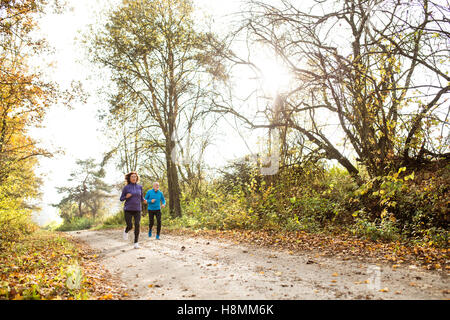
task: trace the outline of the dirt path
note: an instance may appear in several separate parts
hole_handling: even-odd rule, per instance
[[[193,299],[197,300],[248,299],[297,299],[450,299],[448,276],[446,272],[434,272],[406,266],[396,268],[386,265],[369,264],[356,260],[344,260],[320,257],[305,253],[292,254],[282,251],[237,244],[229,241],[170,235],[162,235],[162,240],[149,239],[146,234],[141,234],[140,241],[141,249],[134,249],[130,241],[123,241],[121,231],[115,230],[105,230],[101,231],[77,231],[69,234],[83,241],[98,252],[100,261],[111,273],[119,275],[131,299]]]

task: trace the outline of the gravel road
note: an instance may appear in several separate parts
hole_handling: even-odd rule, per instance
[[[149,238],[145,233],[140,236],[141,249],[134,249],[130,240],[124,241],[120,230],[90,231],[73,231],[69,234],[87,244],[98,253],[100,263],[113,274],[117,274],[121,279],[130,299],[145,299],[160,300],[169,299],[202,300],[256,300],[273,299],[277,300],[330,299],[448,299],[450,286],[447,272],[426,271],[414,266],[402,266],[394,268],[389,265],[369,264],[362,259],[349,258],[345,260],[322,257],[309,253],[296,253],[240,244],[225,240],[162,234],[161,239]]]

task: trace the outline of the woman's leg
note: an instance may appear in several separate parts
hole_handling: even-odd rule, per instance
[[[140,224],[141,216],[141,212],[137,212],[134,214],[135,230],[134,229],[135,236],[134,243],[137,243],[138,241],[140,230]]]
[[[124,211],[124,213],[126,225],[125,233],[128,233],[132,228],[132,214],[128,211]]]

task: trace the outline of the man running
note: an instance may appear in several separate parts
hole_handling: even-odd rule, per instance
[[[159,185],[158,181],[153,183],[153,188],[149,190],[144,197],[148,204],[149,222],[149,229],[148,236],[151,237],[152,235],[152,228],[154,224],[154,217],[156,214],[157,224],[157,230],[156,239],[158,240],[160,239],[161,221],[161,207],[165,207],[166,202],[163,193],[159,189]]]

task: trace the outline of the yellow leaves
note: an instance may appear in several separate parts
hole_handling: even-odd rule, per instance
[[[75,246],[70,241],[50,233],[40,231],[30,236],[24,237],[15,245],[4,245],[5,254],[0,255],[0,299],[73,299],[77,300],[89,298],[93,291],[101,299],[112,299],[117,296],[117,290],[107,285],[110,281],[107,276],[101,276],[102,272],[91,259],[92,255]],[[80,267],[87,271],[87,279],[82,279]],[[74,263],[79,262],[79,267]]]
[[[17,293],[12,300],[23,300],[23,296],[21,296],[21,295]]]
[[[410,180],[414,180],[414,172],[413,172],[409,175],[404,177],[404,179],[405,181]]]
[[[379,292],[389,292],[389,290],[386,286],[386,288],[380,289]]]

